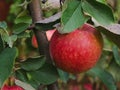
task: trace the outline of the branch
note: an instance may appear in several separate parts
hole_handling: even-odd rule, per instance
[[[38,30],[34,28],[33,31],[34,29],[34,33],[36,37],[38,44],[39,51],[40,55],[45,55],[47,59],[48,62],[52,63],[52,62],[49,51],[49,43],[46,36],[45,32],[41,30]],[[29,4],[28,8],[29,6],[29,10],[32,17],[33,23],[35,26],[35,23],[42,20],[42,11],[41,4],[40,0],[31,0],[33,1]],[[58,90],[57,85],[56,87],[56,83],[52,84],[47,86],[48,90]],[[44,89],[40,89],[38,90],[42,90]]]
[[[33,23],[35,23],[41,20],[42,20],[42,10],[40,4],[41,6],[41,4],[40,0],[32,0],[32,1],[29,5],[29,7],[30,13],[32,17]]]

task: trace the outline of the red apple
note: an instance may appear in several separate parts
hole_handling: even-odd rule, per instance
[[[50,53],[52,58],[55,63],[56,66],[61,69],[67,72],[74,73],[78,73],[83,72],[90,69],[91,68],[96,64],[101,55],[102,50],[103,46],[103,39],[99,31],[96,30],[92,25],[88,24],[84,24],[82,27],[77,29],[70,33],[66,34],[61,34],[56,30],[51,39],[50,46]]]
[[[93,87],[91,83],[85,83],[83,86],[85,90],[93,90]]]
[[[56,30],[50,30],[46,31],[46,35],[49,42],[50,41],[52,36],[55,31]],[[32,38],[32,43],[33,47],[38,48],[38,44],[35,36],[34,34]]]
[[[32,45],[34,48],[38,48],[38,44],[35,36],[34,34],[32,37]]]
[[[4,90],[24,90],[22,87],[15,85],[12,86],[4,85],[5,86],[1,89]]]
[[[56,30],[49,30],[45,32],[47,33],[46,34],[48,41],[50,41],[53,34]]]

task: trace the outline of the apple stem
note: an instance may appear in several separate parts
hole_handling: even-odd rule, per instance
[[[34,34],[35,34],[38,45],[40,55],[45,55],[47,60],[47,62],[52,63],[52,62],[49,51],[49,43],[47,39],[46,33],[45,32],[41,30],[37,30],[36,28],[33,28]],[[42,11],[41,4],[40,0],[32,0],[32,2],[28,5],[28,9],[32,17],[33,23],[34,26],[35,24],[35,23],[42,20],[43,19],[42,15]],[[49,90],[58,90],[57,84],[55,83],[48,85],[47,88]],[[39,90],[43,90],[43,88],[40,88],[44,86],[42,84],[39,88]]]

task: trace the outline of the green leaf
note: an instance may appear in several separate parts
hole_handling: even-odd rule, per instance
[[[95,28],[97,28],[97,29],[105,35],[108,37],[106,38],[108,38],[113,42],[120,48],[120,42],[119,44],[120,40],[120,34],[118,33],[120,33],[118,28],[116,29],[111,29],[111,27],[107,28],[106,26],[100,26]]]
[[[26,23],[31,24],[32,22],[32,18],[29,16],[19,16],[21,17],[17,17],[15,20],[15,22],[16,24],[21,23]]]
[[[13,28],[14,31],[13,32],[14,34],[18,34],[26,30],[29,26],[29,24],[27,23],[18,23],[20,24],[15,24]]]
[[[7,78],[9,77],[13,69],[14,64],[16,56],[17,56],[17,49],[15,48],[7,48],[3,50],[4,51],[0,53],[0,86],[1,88]]]
[[[81,2],[79,1],[78,1],[72,0],[74,1],[69,1],[67,4],[67,8],[63,11],[61,19],[63,27],[64,28],[59,31],[61,33],[67,33],[71,32],[75,29],[79,27],[85,23],[88,19],[88,17],[86,17],[83,13],[81,6]]]
[[[48,18],[41,20],[37,22],[36,23],[35,25],[38,30],[45,30],[43,31],[47,30],[50,30],[55,29],[55,25],[59,23],[60,23],[61,12],[58,13]]]
[[[4,48],[4,43],[1,37],[1,34],[0,37],[0,54],[1,52]]]
[[[116,81],[116,82],[120,82],[120,66],[113,60],[110,64],[107,70],[110,72]]]
[[[42,67],[44,64],[46,60],[47,59],[43,56],[35,58],[29,58],[25,61],[22,63],[21,64],[21,68],[27,71],[34,71]]]
[[[31,79],[26,82],[31,85],[31,86],[37,90],[40,85],[40,83],[33,79]]]
[[[99,24],[106,25],[111,24],[115,21],[114,20],[113,14],[111,8],[104,4],[96,1],[94,0],[90,1],[92,0],[84,0],[82,3],[82,7],[85,12],[89,14],[89,15],[95,19],[96,19],[96,20]]]
[[[58,70],[58,71],[60,78],[63,82],[67,83],[67,82],[69,79],[69,73],[63,71],[59,69]]]
[[[102,53],[101,57],[97,63],[96,66],[101,68],[106,69],[108,67],[109,63],[107,62],[110,61],[111,59],[110,57],[109,60],[108,59],[108,58],[111,54],[112,50],[110,51],[104,50]]]
[[[105,51],[112,52],[113,43],[109,40],[107,40],[109,39],[104,36],[103,40],[104,44],[103,50]]]
[[[53,64],[46,63],[41,67],[41,68],[35,71],[26,71],[22,69],[16,71],[16,77],[20,80],[27,83],[32,85],[34,88],[39,88],[37,87],[41,84],[46,84],[44,85],[51,84],[57,80],[59,76],[57,70],[55,69],[57,68],[52,65]]]
[[[13,41],[11,40],[15,40],[15,36],[14,39],[12,38],[14,35],[9,36],[9,32],[7,30],[7,26],[6,22],[0,22],[0,32],[1,36],[0,37],[3,39],[0,39],[4,41],[2,42],[6,42],[9,46],[10,47],[14,46],[13,45]]]
[[[37,89],[40,84],[41,83],[34,81],[36,80],[30,79],[29,78],[27,74],[27,71],[26,71],[22,69],[19,70],[18,69],[15,73],[15,74],[17,78],[18,79],[24,82],[29,84],[33,87]]]
[[[109,90],[117,90],[114,79],[113,78],[111,74],[103,69],[96,67],[88,71],[89,74],[93,74],[92,75],[97,77],[106,85]]]
[[[20,69],[16,71],[15,74],[18,79],[24,82],[27,82],[28,78],[25,70],[21,69]]]
[[[103,25],[105,26],[101,25],[97,27],[101,27],[115,34],[120,35],[120,24],[113,24],[109,25]]]
[[[17,35],[11,35],[10,38],[13,44],[17,39]]]
[[[7,23],[3,21],[4,22],[0,22],[0,28],[4,29],[5,31],[7,28]]]
[[[56,68],[57,67],[55,67],[51,64],[47,63],[42,66],[44,67],[42,67],[38,70],[37,71],[29,72],[29,74],[31,77],[31,79],[33,79],[38,82],[42,84],[46,84],[44,85],[49,84],[51,84],[57,80],[59,76],[57,71]]]
[[[21,38],[25,38],[30,37],[30,32],[23,32],[16,35],[18,36],[16,37]]]
[[[25,89],[23,90],[37,90],[30,85],[26,83],[19,80],[17,80],[16,79],[15,84],[22,87],[23,88]]]
[[[12,37],[11,38],[8,34],[4,33],[3,35],[2,33],[2,38],[9,46],[10,47],[14,46],[13,45],[13,43],[11,39]]]
[[[102,3],[107,4],[107,1],[105,0],[95,0]]]
[[[113,53],[115,60],[118,65],[120,65],[120,56],[118,47],[114,45],[113,48]]]

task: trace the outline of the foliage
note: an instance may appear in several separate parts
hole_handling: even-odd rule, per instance
[[[31,38],[34,33],[33,31],[29,29],[32,24],[32,17],[31,17],[28,9],[27,8],[28,4],[33,0],[13,0],[13,1],[10,8],[9,15],[7,18],[6,22],[1,20],[0,25],[0,87],[1,87],[5,84],[9,77],[13,76],[17,79],[24,83],[18,85],[23,86],[27,84],[31,86],[36,89],[42,84],[44,85],[48,85],[53,83],[57,81],[61,84],[61,80],[65,85],[70,79],[74,79],[78,77],[76,75],[72,75],[56,68],[53,63],[51,64],[47,62],[46,57],[47,56],[40,56],[37,49],[33,48],[31,42]],[[89,76],[95,83],[95,78],[100,78],[98,79],[102,81],[102,85],[104,85],[110,90],[117,90],[117,87],[115,83],[120,82],[120,78],[119,74],[120,64],[120,33],[119,28],[120,30],[120,25],[116,23],[119,21],[120,12],[119,14],[120,9],[117,9],[119,10],[113,12],[113,11],[110,7],[105,0],[66,0],[63,5],[62,10],[61,16],[58,16],[61,14],[54,15],[59,12],[60,12],[61,9],[53,10],[54,13],[48,12],[44,9],[44,15],[43,13],[45,19],[40,22],[35,23],[35,28],[40,29],[44,31],[50,30],[50,29],[54,28],[54,25],[58,27],[55,27],[58,29],[60,33],[69,33],[73,31],[75,29],[82,26],[84,23],[88,23],[92,24],[103,34],[104,40],[104,46],[103,53],[97,65],[89,71],[85,72],[80,74],[80,78],[82,74],[83,74],[83,78],[79,81],[85,80],[84,76]],[[55,15],[55,17],[51,16]],[[30,88],[27,89],[30,90]],[[107,89],[102,89],[105,90]]]

